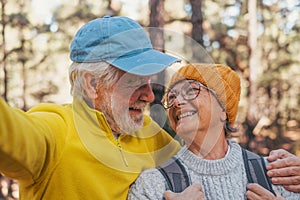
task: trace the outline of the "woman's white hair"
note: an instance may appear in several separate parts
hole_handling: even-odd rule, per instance
[[[108,63],[104,62],[85,63],[81,63],[73,62],[70,67],[69,70],[69,78],[71,86],[71,94],[72,96],[83,97],[81,98],[85,99],[89,98],[87,97],[85,88],[84,83],[84,78],[82,75],[84,71],[88,71],[94,74],[95,79],[93,81],[95,88],[99,80],[101,80],[102,86],[106,88],[108,88],[114,85],[118,81],[121,76],[121,71],[116,68]]]

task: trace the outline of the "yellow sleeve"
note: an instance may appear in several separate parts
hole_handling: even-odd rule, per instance
[[[44,166],[54,154],[55,147],[57,142],[54,136],[54,132],[62,128],[63,120],[61,116],[54,112],[24,112],[20,110],[10,107],[0,98],[0,119],[1,117],[0,126],[0,171],[9,177],[32,184],[35,180],[39,178]]]

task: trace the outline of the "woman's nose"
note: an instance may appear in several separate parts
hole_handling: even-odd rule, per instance
[[[186,103],[186,100],[181,96],[183,95],[179,94],[174,101],[173,104],[174,107],[179,107]]]

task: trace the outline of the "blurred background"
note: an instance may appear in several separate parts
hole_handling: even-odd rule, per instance
[[[69,46],[76,31],[87,21],[106,15],[114,16],[119,15],[127,16],[137,21],[144,27],[159,27],[153,32],[149,28],[149,35],[155,48],[162,51],[173,53],[187,61],[198,62],[208,59],[214,62],[228,65],[238,73],[242,80],[242,97],[237,121],[239,132],[230,136],[244,147],[262,155],[267,155],[271,149],[282,148],[300,156],[300,22],[300,0],[170,0],[38,0],[1,0],[0,48],[0,94],[11,106],[26,110],[41,102],[69,103],[72,99],[69,93],[68,68],[71,63],[69,56]],[[18,199],[18,186],[17,182],[0,175],[0,200]],[[161,84],[153,85],[157,100],[151,105],[159,104],[164,90]],[[159,121],[163,113],[154,105],[149,112],[155,120]],[[162,72],[156,79],[165,80],[166,75]],[[163,127],[174,134],[166,122]],[[206,53],[199,53],[199,46],[201,51]]]

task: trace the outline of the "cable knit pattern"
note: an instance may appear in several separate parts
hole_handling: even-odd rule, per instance
[[[205,196],[207,200],[245,200],[246,185],[248,183],[244,166],[241,148],[237,143],[229,140],[230,150],[229,154],[224,158],[217,160],[206,160],[198,157],[188,150],[186,146],[181,149],[176,156],[179,158],[187,170],[193,184],[197,183],[202,185]],[[159,200],[163,199],[163,194],[167,187],[167,184],[164,178],[157,169],[150,169],[143,172],[132,186],[129,193],[128,200],[145,200],[143,199]],[[300,194],[293,193],[285,190],[284,188],[277,186],[273,186],[274,189],[279,191],[287,200],[300,200]]]

